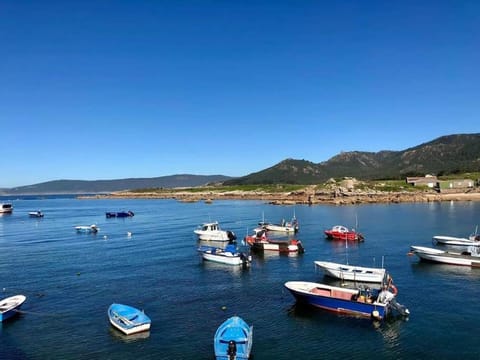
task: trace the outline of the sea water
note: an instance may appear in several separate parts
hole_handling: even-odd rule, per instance
[[[431,240],[434,235],[468,236],[480,221],[480,202],[460,202],[393,204],[374,204],[350,206],[274,206],[261,201],[223,201],[184,203],[173,200],[145,200],[53,198],[13,199],[14,214],[0,216],[0,298],[21,294],[28,296],[20,315],[0,325],[0,359],[214,359],[213,338],[216,328],[227,318],[236,314],[253,326],[253,359],[387,359],[450,358],[479,359],[477,328],[480,296],[480,269],[425,263],[408,254],[411,245],[432,246]],[[410,317],[380,323],[296,305],[293,297],[284,287],[285,281],[296,280],[332,282],[313,266],[316,259],[365,266],[385,266],[390,272],[399,291],[397,299],[410,310]],[[306,247],[303,255],[253,254],[251,266],[246,269],[202,261],[196,250],[198,243],[193,231],[202,222],[219,221],[222,228],[236,232],[240,247],[242,238],[252,232],[264,214],[266,221],[290,220],[294,213],[299,221],[301,230],[295,236]],[[125,336],[110,326],[107,315],[108,305],[115,302],[142,308],[152,320],[151,331],[137,335]],[[366,236],[363,243],[348,243],[326,240],[322,231],[338,224],[356,228]],[[73,226],[97,224],[100,230],[97,234],[77,234]],[[136,213],[132,218],[106,219],[105,211],[129,211]],[[44,211],[45,218],[29,218],[28,213],[37,210]]]

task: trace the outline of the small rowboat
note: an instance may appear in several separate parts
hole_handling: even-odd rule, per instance
[[[94,225],[86,226],[76,226],[75,229],[78,233],[97,233],[99,229],[96,225],[92,224]]]
[[[214,348],[216,360],[244,360],[249,359],[253,342],[253,326],[249,326],[243,319],[237,316],[233,316],[222,323],[216,331],[214,338]]]
[[[143,311],[127,305],[120,304],[114,303],[109,307],[108,311],[108,315],[111,325],[125,334],[129,335],[149,330],[151,324],[151,320]]]
[[[24,295],[18,295],[10,297],[4,299],[0,301],[0,322],[2,322],[12,317],[17,314],[22,304],[25,302],[26,298]]]

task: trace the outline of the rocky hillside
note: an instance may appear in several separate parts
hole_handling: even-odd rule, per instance
[[[329,179],[348,176],[366,180],[373,179],[402,179],[408,176],[421,176],[427,174],[445,175],[459,173],[480,171],[480,134],[459,134],[440,137],[432,141],[404,150],[398,151],[363,152],[357,151],[340,153],[327,161],[317,164],[304,160],[287,159],[272,167],[243,177],[229,180],[224,183],[226,185],[287,183],[294,184],[315,184],[322,183]]]

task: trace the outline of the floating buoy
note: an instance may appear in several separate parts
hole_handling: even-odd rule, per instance
[[[130,237],[132,236],[132,233],[131,232],[127,232],[127,236]]]
[[[107,239],[107,235],[104,235],[103,238],[106,239]]]
[[[225,311],[227,308],[226,306],[222,306],[221,309]]]
[[[378,311],[376,310],[375,309],[372,313],[372,317],[376,319],[380,319],[380,315]]]

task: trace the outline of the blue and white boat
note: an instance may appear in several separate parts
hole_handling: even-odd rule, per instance
[[[216,360],[240,360],[249,359],[253,342],[253,326],[249,326],[243,319],[237,316],[233,316],[228,319],[219,326],[214,337],[214,348]]]
[[[380,289],[372,289],[365,287],[353,289],[354,288],[337,287],[319,283],[299,281],[291,281],[285,283],[285,287],[289,290],[298,302],[311,305],[319,308],[335,312],[362,317],[366,317],[379,320],[383,319],[397,311],[399,315],[406,316],[409,314],[409,310],[395,300],[397,289],[393,290],[385,286]]]
[[[129,335],[149,330],[151,325],[151,320],[143,311],[133,307],[126,305],[115,303],[109,306],[108,315],[111,325],[125,334]]]
[[[236,246],[233,244],[228,244],[224,249],[216,247],[208,246],[201,246],[197,249],[201,254],[203,259],[209,261],[231,265],[239,265],[248,266],[251,261],[251,257],[244,253],[237,250]]]
[[[79,226],[75,226],[75,230],[79,233],[96,233],[100,230],[99,229],[94,223],[93,225],[85,226],[83,225]]]
[[[29,217],[39,218],[44,217],[43,211],[42,213],[39,209],[38,211],[35,211],[29,212]]]
[[[16,296],[9,297],[4,299],[0,301],[0,322],[2,322],[12,317],[17,314],[20,308],[25,301],[26,299],[27,298],[23,295],[14,295]]]

